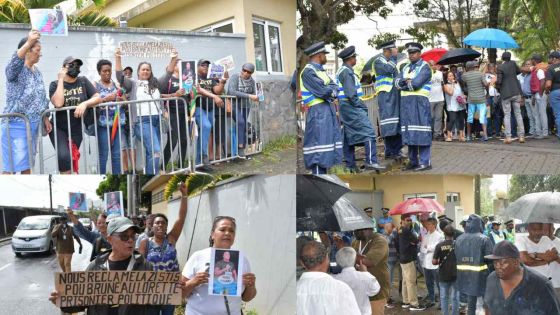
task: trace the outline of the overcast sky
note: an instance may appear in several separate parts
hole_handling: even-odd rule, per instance
[[[2,197],[0,200],[0,206],[50,207],[48,175],[2,175],[0,178],[0,189]],[[92,201],[97,204],[101,201],[94,192],[105,176],[91,175],[53,175],[53,181],[52,185],[53,191],[53,208],[57,208],[58,205],[68,206],[69,202],[69,192],[80,192],[85,193],[88,200],[88,207]]]

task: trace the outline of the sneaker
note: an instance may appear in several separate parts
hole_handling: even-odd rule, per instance
[[[395,307],[395,305],[389,303],[385,305],[386,308],[391,309]]]
[[[410,307],[410,304],[401,304],[401,308],[405,309]]]
[[[426,309],[426,307],[422,306],[418,305],[420,306],[410,306],[410,311],[422,311]]]
[[[435,306],[435,302],[429,301],[427,302],[422,306],[425,308],[430,308],[434,306]]]
[[[473,139],[469,136],[468,136],[464,139],[466,139],[466,142],[471,142],[472,140]]]
[[[486,136],[485,136],[481,138],[481,140],[486,142],[487,141],[490,139]]]
[[[196,168],[196,170],[207,173],[213,171],[213,168],[212,168],[208,165],[203,164],[203,165]]]

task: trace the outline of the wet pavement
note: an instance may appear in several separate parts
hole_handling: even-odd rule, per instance
[[[61,314],[60,310],[48,300],[50,293],[54,288],[54,273],[61,271],[55,254],[35,254],[33,253],[25,254],[20,258],[15,257],[12,251],[10,242],[7,242],[0,245],[0,287],[0,315],[28,315],[32,314],[51,315],[57,315]],[[83,248],[82,254],[75,253],[72,260],[72,270],[83,270],[88,266],[91,249],[91,245],[86,241],[82,240]],[[79,248],[75,241],[75,249]]]

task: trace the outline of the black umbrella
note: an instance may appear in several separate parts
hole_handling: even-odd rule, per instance
[[[348,231],[363,228],[372,228],[373,224],[370,218],[365,214],[363,210],[355,206],[347,199],[341,196],[350,190],[338,177],[322,175],[321,176],[297,175],[297,191],[296,195],[297,211],[297,231]]]
[[[481,53],[469,48],[456,48],[458,49],[453,49],[444,54],[441,58],[437,64],[442,65],[450,65],[474,60],[482,55]]]

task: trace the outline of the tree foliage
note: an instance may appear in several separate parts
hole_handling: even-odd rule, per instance
[[[560,191],[560,175],[513,175],[510,179],[510,185],[508,195],[510,202],[512,202],[516,200],[520,197],[526,194],[537,192],[552,191]]]
[[[492,180],[491,178],[482,178],[480,184],[480,191],[481,215],[484,216],[492,215],[493,213],[493,198],[492,193],[490,187]]]
[[[212,176],[214,175],[202,174],[197,174],[189,175],[179,174],[177,175],[173,175],[167,183],[164,193],[164,199],[168,199],[172,196],[173,192],[177,190],[180,182],[185,182],[187,186],[188,191],[188,195],[191,196],[200,193],[205,190],[215,186],[219,182],[233,177],[233,175],[227,174]]]
[[[521,48],[515,52],[524,60],[530,58],[531,54],[538,53],[547,56],[549,51],[555,49],[560,49],[560,1],[556,0],[502,0],[503,22],[504,29],[513,35],[513,36]]]
[[[52,8],[64,1],[62,0],[0,0],[0,22],[5,23],[30,23],[29,9],[48,8]],[[82,12],[77,15],[68,15],[68,24],[78,26],[116,27],[119,24],[115,20],[102,14],[97,10],[86,12]],[[98,8],[105,4],[105,0],[97,0],[93,2]],[[79,8],[83,5],[83,1],[79,0],[76,0],[77,7]]]

